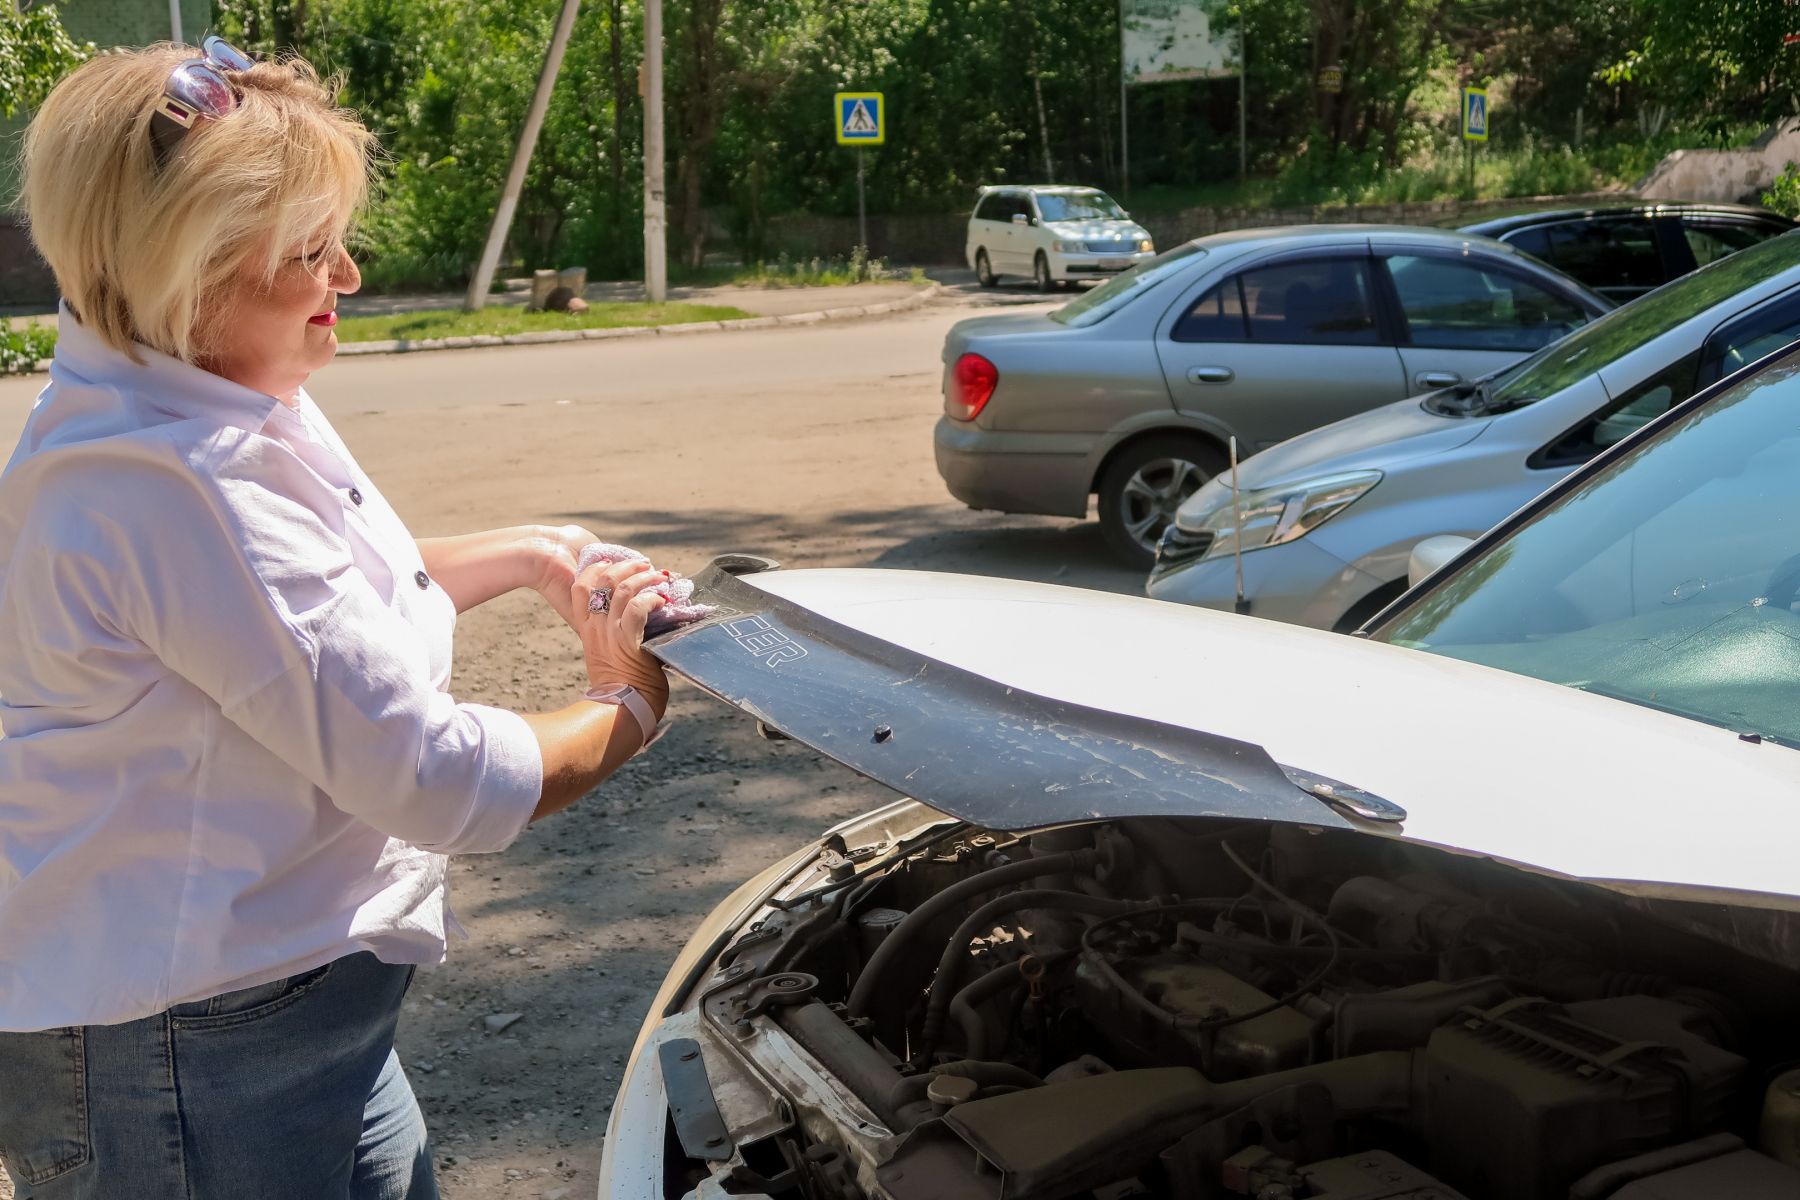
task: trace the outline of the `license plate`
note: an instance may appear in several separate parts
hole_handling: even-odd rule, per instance
[[[1131,265],[1131,260],[1127,259],[1101,259],[1098,264],[1101,269],[1108,270],[1123,270],[1127,268]]]

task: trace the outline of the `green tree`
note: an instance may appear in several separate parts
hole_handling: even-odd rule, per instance
[[[76,43],[64,29],[56,6],[42,3],[21,12],[11,0],[0,0],[0,115],[11,118],[38,104],[59,78],[95,52],[92,43]]]

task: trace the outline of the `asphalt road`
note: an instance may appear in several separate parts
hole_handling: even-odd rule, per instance
[[[421,537],[530,521],[577,521],[689,573],[721,551],[762,552],[793,566],[867,566],[975,572],[1133,592],[1140,577],[1111,564],[1091,523],[968,512],[946,495],[933,467],[930,434],[941,407],[939,350],[947,328],[982,305],[1039,303],[1028,292],[977,293],[969,287],[937,306],[887,319],[748,331],[343,359],[309,385],[362,463]],[[504,854],[461,858],[452,868],[451,900],[472,935],[441,968],[419,974],[402,1022],[399,1047],[433,1134],[447,1200],[592,1197],[609,1101],[651,995],[693,924],[745,877],[833,822],[892,796],[795,744],[762,742],[744,716],[686,686],[676,689],[671,734],[572,810],[534,826]],[[510,595],[465,616],[459,624],[454,689],[461,698],[533,712],[561,706],[579,691],[579,657],[572,637],[534,596]],[[43,376],[0,380],[0,442],[11,446]],[[513,1012],[521,1019],[496,1033],[485,1019]]]

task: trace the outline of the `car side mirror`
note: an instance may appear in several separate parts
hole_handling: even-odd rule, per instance
[[[1011,220],[1015,224],[1023,225],[1028,224],[1030,219],[1026,214],[1020,213],[1014,213]]]
[[[1408,565],[1408,587],[1415,587],[1425,579],[1473,544],[1473,539],[1458,535],[1437,535],[1423,540],[1416,544],[1410,553]]]

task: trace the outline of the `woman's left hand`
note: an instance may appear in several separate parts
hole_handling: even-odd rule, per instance
[[[581,550],[588,545],[603,540],[596,534],[578,525],[565,525],[560,527],[540,526],[534,536],[534,545],[538,553],[539,565],[533,586],[570,627],[579,631],[571,605],[571,591]]]

